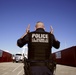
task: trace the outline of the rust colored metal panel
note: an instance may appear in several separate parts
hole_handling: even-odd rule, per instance
[[[73,47],[69,48],[68,48],[62,51],[62,58],[61,61],[62,59],[62,64],[67,65],[74,66],[75,64],[75,48]]]
[[[70,66],[75,66],[76,68],[76,46],[74,46],[69,48],[56,52],[52,54],[56,56],[54,57],[57,63],[60,64]]]
[[[0,58],[0,62],[11,62],[12,60],[12,54],[8,53],[9,52],[2,51],[1,57]]]

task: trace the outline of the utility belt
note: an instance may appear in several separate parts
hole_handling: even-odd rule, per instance
[[[46,63],[44,62],[32,62],[31,61],[30,66],[46,66]]]
[[[50,61],[48,60],[28,60],[27,58],[26,62],[30,64],[30,66],[47,66],[48,63],[52,63],[51,59]]]
[[[55,67],[53,62],[50,60],[51,61],[47,60],[41,60],[43,61],[35,60],[30,60],[26,59],[24,62],[24,69],[26,73],[24,74],[29,75],[31,75],[30,67],[33,66],[45,66],[49,68],[52,73],[53,73],[54,69],[54,67]]]
[[[35,60],[34,61],[30,61],[30,66],[47,66],[47,61],[41,60],[43,61],[39,60],[41,61]]]
[[[27,58],[24,62],[24,64],[27,64],[29,66],[53,66],[57,63],[55,63],[51,60],[28,60]]]

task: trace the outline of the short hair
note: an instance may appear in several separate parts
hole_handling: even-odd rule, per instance
[[[44,28],[44,23],[40,21],[36,22],[36,23],[35,27],[38,28]],[[40,23],[42,24],[39,24]]]
[[[37,21],[36,24],[39,23],[44,23],[41,21]]]
[[[36,27],[38,23],[44,23],[41,21],[37,21],[36,23]]]

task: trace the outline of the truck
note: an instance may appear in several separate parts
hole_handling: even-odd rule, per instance
[[[15,55],[15,61],[16,63],[21,62],[23,62],[23,54],[18,53],[16,54]]]

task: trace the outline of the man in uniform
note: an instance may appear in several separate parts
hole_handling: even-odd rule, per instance
[[[60,42],[57,40],[55,38],[53,34],[53,28],[51,32],[46,32],[45,30],[44,23],[40,21],[39,20],[36,24],[35,29],[37,30],[30,32],[29,31],[29,25],[28,28],[27,27],[26,32],[21,38],[17,40],[17,45],[20,47],[22,47],[26,44],[28,44],[28,61],[27,62],[31,64],[29,64],[29,68],[30,68],[28,72],[29,74],[26,73],[27,70],[25,70],[26,67],[24,66],[25,74],[30,75],[53,75],[51,71],[47,65],[49,61],[51,54],[51,48],[54,47],[57,49],[60,47]],[[51,63],[51,60],[50,61]]]

